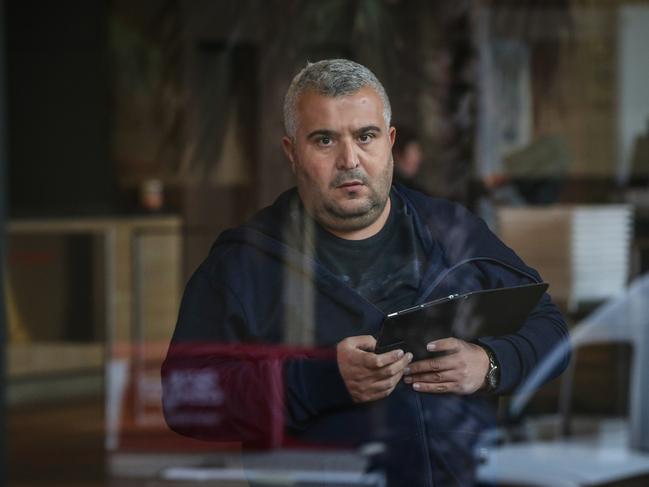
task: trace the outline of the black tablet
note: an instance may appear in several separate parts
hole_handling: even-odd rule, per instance
[[[415,361],[434,355],[426,350],[426,345],[431,341],[452,336],[468,341],[484,336],[496,336],[516,333],[549,286],[546,282],[512,287],[491,289],[452,295],[433,301],[418,305],[387,315],[382,324],[378,337],[375,352],[380,353],[398,349],[413,353]]]

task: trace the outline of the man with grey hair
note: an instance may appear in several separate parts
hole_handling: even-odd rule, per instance
[[[517,334],[500,337],[486,337],[471,343],[451,337],[426,344],[431,357],[416,361],[404,349],[375,354],[376,336],[386,314],[451,294],[538,282],[542,279],[489,231],[484,223],[459,206],[392,184],[394,128],[390,126],[391,108],[383,86],[367,68],[351,61],[335,58],[307,65],[292,81],[284,105],[286,133],[281,143],[298,184],[244,225],[222,233],[187,285],[176,330],[163,369],[163,401],[168,425],[177,432],[202,439],[240,441],[244,447],[280,447],[299,442],[355,446],[380,442],[384,449],[371,458],[367,469],[384,473],[390,486],[472,485],[475,471],[474,449],[480,432],[494,420],[489,397],[514,390],[546,355],[568,336],[564,321],[546,293]],[[192,381],[200,376],[201,389],[190,394]],[[567,357],[548,377],[556,377],[567,364]]]

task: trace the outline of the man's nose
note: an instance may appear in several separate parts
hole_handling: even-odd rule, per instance
[[[339,146],[340,148],[337,157],[336,164],[337,168],[342,170],[347,169],[353,169],[359,166],[359,160],[356,148],[354,143],[350,141],[342,141]]]

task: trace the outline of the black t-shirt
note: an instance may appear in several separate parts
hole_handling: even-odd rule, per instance
[[[328,232],[316,223],[315,228],[315,255],[319,262],[337,276],[340,280],[354,289],[365,298],[387,314],[411,306],[416,299],[425,260],[424,248],[416,232],[412,215],[405,207],[401,199],[392,194],[390,215],[385,225],[375,236],[362,240],[348,240],[340,238]]]

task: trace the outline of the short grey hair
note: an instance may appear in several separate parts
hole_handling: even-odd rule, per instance
[[[374,74],[369,69],[362,65],[346,59],[330,59],[308,64],[292,80],[285,97],[283,110],[284,114],[284,123],[286,134],[291,137],[295,136],[297,128],[297,102],[300,95],[307,91],[314,91],[325,96],[336,97],[351,95],[357,92],[362,88],[367,86],[373,88],[379,95],[383,103],[383,115],[387,127],[390,127],[391,115],[391,106],[386,92],[383,86]]]

